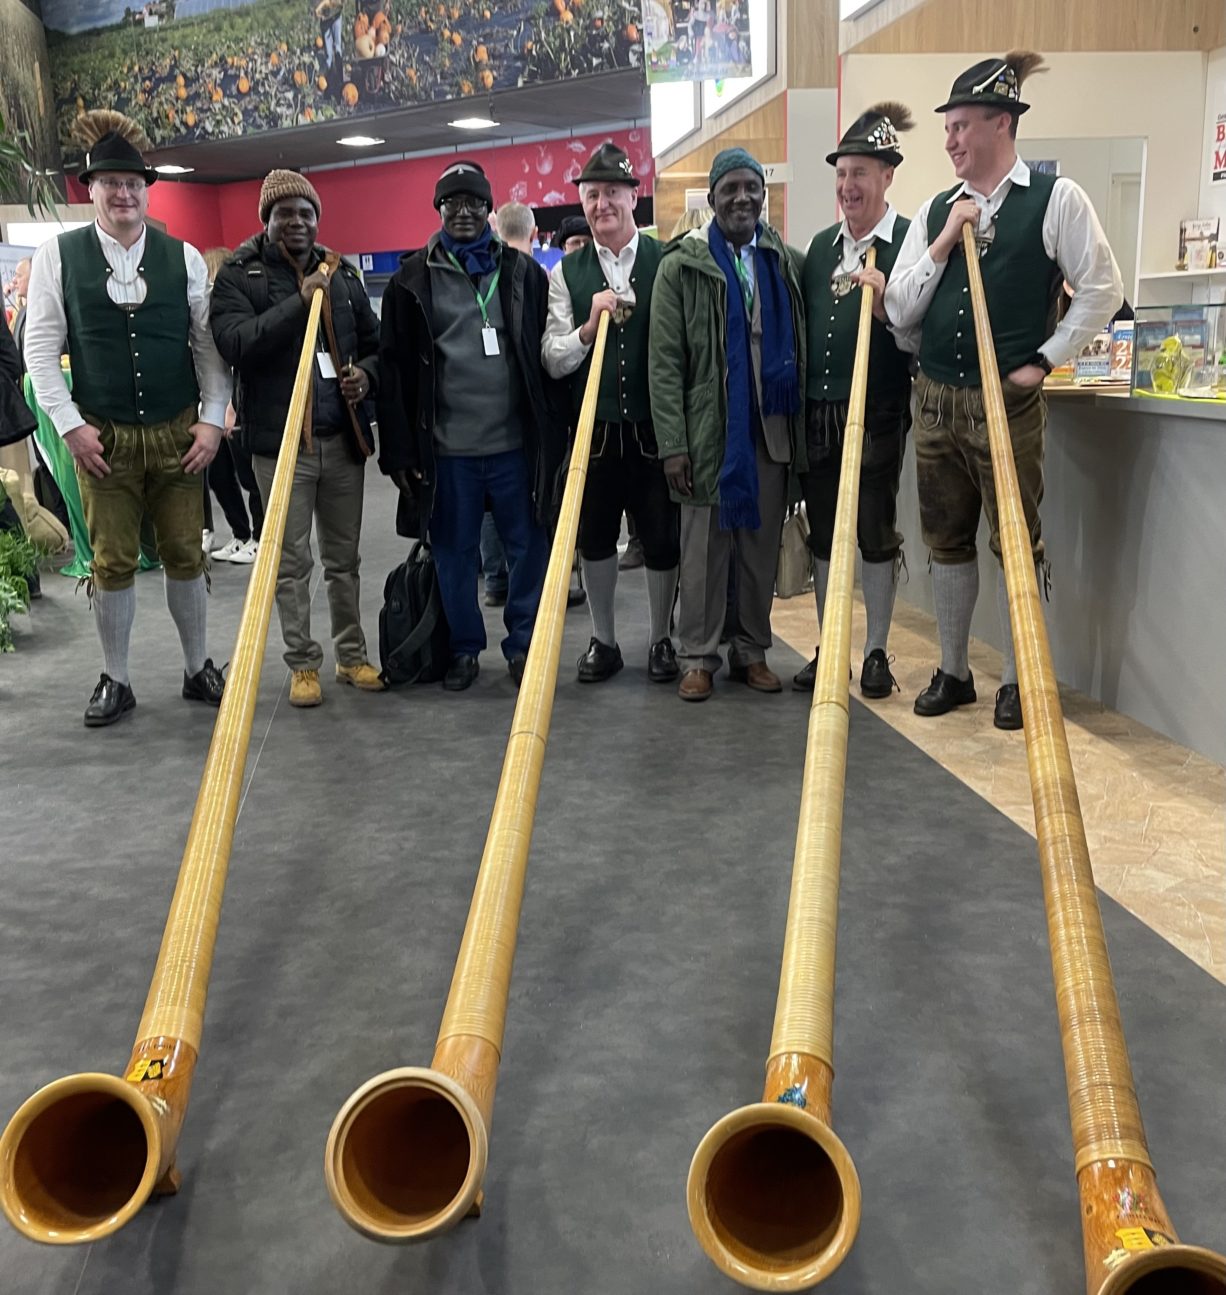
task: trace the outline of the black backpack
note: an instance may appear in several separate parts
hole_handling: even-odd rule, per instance
[[[384,589],[384,606],[379,615],[379,640],[382,677],[389,686],[436,682],[444,678],[449,662],[449,630],[443,610],[437,574],[428,544],[418,540],[405,561],[388,575]]]

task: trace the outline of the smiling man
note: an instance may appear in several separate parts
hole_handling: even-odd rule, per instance
[[[149,187],[158,177],[140,155],[150,144],[137,124],[116,112],[101,109],[79,117],[73,131],[87,151],[79,179],[88,184],[96,220],[44,243],[33,256],[24,353],[36,396],[73,456],[92,550],[93,609],[105,666],[84,715],[87,728],[111,725],[136,706],[128,670],[142,515],[150,513],[165,574],[165,599],[179,633],[184,659],[182,697],[219,706],[224,680],[205,651],[206,587],[200,538],[203,528],[202,472],[216,454],[231,383],[208,329],[208,271],[198,250],[145,224]],[[69,354],[73,386],[70,393],[59,361],[64,350]]]
[[[319,676],[324,651],[310,630],[311,528],[314,519],[328,600],[337,682],[366,691],[381,691],[385,684],[369,661],[360,617],[359,552],[366,461],[373,451],[373,437],[364,401],[375,392],[378,375],[378,323],[357,272],[317,241],[321,202],[308,178],[288,170],[273,170],[262,183],[258,209],[264,231],[245,242],[219,270],[213,288],[211,324],[220,352],[237,374],[236,410],[241,434],[265,503],[270,495],[314,290],[325,292],[312,373],[311,397],[301,433],[277,579],[277,607],[291,680],[289,702],[296,707],[314,707],[323,701]]]
[[[736,628],[729,647],[729,676],[760,692],[780,692],[781,684],[764,659],[771,642],[770,615],[787,492],[788,467],[804,435],[802,403],[805,362],[805,328],[799,275],[793,256],[773,227],[760,221],[765,196],[764,167],[742,148],[719,152],[708,175],[713,220],[668,245],[657,276],[650,335],[651,407],[665,475],[681,510],[681,554],[678,626],[681,699],[699,703],[711,696],[726,612],[729,562],[735,562]]]
[[[614,607],[619,568],[617,548],[623,512],[633,515],[644,553],[649,611],[648,678],[655,682],[671,682],[679,674],[669,624],[677,587],[679,551],[678,516],[660,465],[647,388],[647,350],[654,281],[662,253],[658,240],[640,235],[634,221],[638,182],[625,151],[608,141],[595,150],[577,180],[586,222],[574,237],[589,231],[594,238],[564,257],[551,273],[548,322],[541,355],[549,375],[569,382],[572,420],[577,421],[591,367],[590,353],[602,313],[612,315],[600,377],[593,441],[577,541],[593,621],[589,647],[576,665],[579,682],[605,681],[622,668],[623,660],[616,634]]]
[[[860,308],[859,284],[870,283],[874,291],[867,380],[868,389],[857,523],[867,628],[860,685],[864,697],[884,699],[896,686],[888,665],[887,648],[902,538],[896,527],[897,496],[910,410],[910,359],[887,326],[883,300],[884,287],[910,223],[885,198],[896,168],[902,162],[898,134],[914,125],[909,110],[900,104],[882,102],[857,118],[826,160],[835,168],[835,188],[844,220],[814,236],[806,258],[803,276],[808,342],[806,426],[807,470],[800,475],[809,524],[819,626],[825,602]],[[816,679],[817,655],[792,680],[797,691],[812,691]],[[868,249],[875,248],[876,269],[865,269]]]
[[[1070,179],[1034,172],[1016,155],[1016,124],[1029,105],[1020,100],[1023,80],[1041,67],[1039,55],[1019,51],[978,63],[958,77],[947,101],[935,110],[945,115],[945,146],[959,183],[924,203],[910,227],[884,295],[888,317],[897,330],[922,329],[915,438],[921,525],[932,559],[933,592],[942,663],[915,702],[915,713],[932,717],[977,700],[968,660],[970,624],[979,588],[976,535],[981,510],[987,513],[992,551],[1000,558],[998,520],[966,263],[961,244],[963,225],[974,227],[1021,495],[1036,565],[1043,560],[1039,507],[1043,494],[1044,380],[1053,367],[1075,355],[1115,313],[1123,299],[1121,277],[1098,219],[1085,192]],[[1022,717],[1003,573],[997,585],[1004,657],[993,721],[999,729],[1019,729]],[[1063,321],[1055,324],[1056,302],[1063,277],[1077,293]]]

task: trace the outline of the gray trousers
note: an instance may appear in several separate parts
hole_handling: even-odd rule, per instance
[[[729,647],[729,667],[765,661],[765,650],[772,645],[770,621],[782,526],[787,502],[787,465],[773,462],[766,454],[759,432],[756,450],[761,528],[725,532],[719,528],[719,507],[681,506],[681,549],[677,628],[679,665],[683,671],[700,669],[715,673],[721,665],[719,645],[726,613],[729,565],[735,540],[735,581],[737,630]]]
[[[284,660],[291,670],[319,670],[323,660],[323,648],[310,634],[310,579],[314,564],[311,546],[311,524],[314,517],[330,613],[333,644],[337,663],[353,667],[366,661],[366,644],[360,621],[359,546],[363,507],[364,467],[352,458],[342,433],[324,437],[314,436],[312,452],[301,445],[295,470],[276,588],[277,608],[285,647]],[[255,455],[251,462],[267,510],[276,464],[274,457]]]

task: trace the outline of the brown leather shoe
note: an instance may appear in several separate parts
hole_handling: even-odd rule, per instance
[[[706,701],[713,691],[713,676],[711,672],[703,669],[693,669],[683,673],[678,689],[678,695],[683,701],[697,702]]]
[[[782,682],[764,662],[755,662],[745,666],[731,666],[729,672],[730,679],[747,684],[752,689],[766,693],[778,693],[782,691]]]

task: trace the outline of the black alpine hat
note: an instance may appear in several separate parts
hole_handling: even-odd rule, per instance
[[[470,160],[460,160],[447,167],[441,174],[436,182],[433,203],[436,210],[440,208],[443,201],[452,196],[463,194],[483,199],[488,207],[492,207],[492,191],[488,178],[480,165]]]
[[[151,147],[149,141],[137,122],[114,110],[95,110],[78,117],[73,127],[73,136],[84,148],[84,164],[77,177],[83,184],[101,172],[123,172],[142,175],[148,185],[159,179],[157,172],[146,164],[141,150]]]
[[[583,237],[592,238],[592,232],[588,223],[584,217],[571,215],[564,218],[560,223],[552,245],[560,249],[564,248],[566,242],[573,237]]]
[[[914,122],[910,111],[905,105],[895,102],[883,102],[873,106],[855,120],[842,137],[837,148],[825,157],[828,164],[835,166],[840,156],[859,155],[875,157],[890,166],[902,164],[903,156],[899,150],[899,133],[912,129]]]
[[[625,151],[610,141],[606,141],[597,148],[588,160],[576,183],[581,184],[588,181],[611,183],[624,183],[637,188],[640,182],[635,175],[628,156]]]
[[[933,111],[941,114],[957,106],[974,105],[1003,109],[1019,116],[1031,106],[1021,101],[1021,87],[1027,76],[1039,71],[1046,71],[1041,55],[1028,51],[1010,51],[1002,58],[992,58],[979,62],[961,74],[954,82],[948,100]]]

